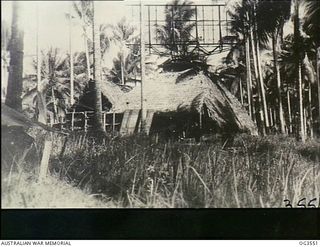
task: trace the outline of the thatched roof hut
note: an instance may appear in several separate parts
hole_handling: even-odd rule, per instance
[[[247,132],[254,135],[257,135],[257,128],[245,110],[237,99],[222,85],[213,83],[210,78],[201,72],[196,72],[192,69],[181,72],[167,73],[154,73],[148,76],[144,85],[145,97],[144,101],[146,109],[150,112],[155,113],[154,117],[149,117],[149,127],[152,133],[154,128],[160,128],[156,116],[163,115],[170,116],[161,122],[163,129],[172,127],[172,123],[167,122],[170,120],[174,121],[174,116],[176,116],[182,124],[173,128],[185,128],[189,124],[193,125],[196,124],[200,128],[215,132],[227,131],[236,132]],[[107,82],[102,85],[102,94],[111,102],[113,111],[117,113],[123,113],[132,110],[139,111],[141,108],[141,89],[140,84],[130,91],[125,93],[117,85]]]

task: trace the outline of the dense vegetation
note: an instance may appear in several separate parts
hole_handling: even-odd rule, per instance
[[[22,142],[13,142],[2,138],[2,151],[8,151],[2,161],[2,202],[4,207],[165,207],[284,207],[289,201],[296,206],[304,197],[307,202],[315,198],[314,204],[319,205],[320,166],[319,122],[320,117],[319,46],[319,1],[276,1],[242,0],[229,7],[231,31],[235,42],[224,62],[218,69],[210,74],[213,79],[229,87],[230,91],[237,96],[259,128],[261,136],[257,137],[239,135],[227,140],[218,136],[212,136],[210,140],[194,143],[180,142],[176,140],[166,141],[141,135],[119,138],[99,133],[100,137],[80,133],[72,133],[67,137],[49,133],[31,133],[36,139],[31,149],[25,149]],[[24,110],[30,111],[39,122],[42,114],[45,123],[51,113],[53,123],[70,108],[73,99],[78,100],[92,75],[96,76],[94,87],[94,105],[97,124],[101,119],[101,88],[102,78],[121,85],[133,80],[139,82],[141,52],[138,46],[139,39],[134,30],[124,19],[114,26],[103,25],[98,26],[94,18],[94,3],[90,1],[78,1],[73,6],[83,30],[86,51],[78,54],[64,55],[54,48],[42,53],[42,66],[35,64],[39,74],[24,78],[24,91],[22,95],[22,58],[23,45],[21,33],[18,29],[19,3],[13,5],[13,20],[9,50],[11,60],[6,104],[17,110],[22,110],[21,98],[29,101]],[[194,27],[193,23],[172,28],[173,22],[170,18],[170,12],[178,20],[188,21],[196,14],[186,1],[182,8],[166,6],[166,24],[157,30],[169,55],[177,59],[188,60],[188,44],[191,40],[188,34]],[[54,141],[49,166],[51,177],[46,181],[37,181],[43,142],[46,138]],[[101,67],[101,60],[109,58],[105,54],[114,44],[119,49],[110,69]],[[169,43],[178,35],[186,44],[178,45]],[[293,29],[286,35],[283,27],[291,21]],[[132,52],[126,45],[129,41],[134,44]],[[75,85],[71,88],[71,77]],[[15,150],[9,149],[16,144]],[[199,66],[203,71],[205,66]]]
[[[287,204],[284,200],[289,199],[293,206],[297,206],[298,201],[304,198],[308,201],[317,198],[315,204],[319,203],[320,169],[319,165],[320,143],[310,142],[303,144],[284,136],[255,137],[244,135],[237,136],[232,140],[225,140],[218,136],[206,141],[197,144],[176,142],[157,142],[154,138],[142,136],[133,136],[126,138],[110,138],[98,140],[90,138],[84,135],[76,135],[65,142],[65,137],[54,137],[55,144],[50,162],[50,171],[53,176],[84,191],[93,196],[84,200],[80,194],[78,199],[71,195],[75,189],[63,190],[66,199],[75,198],[70,204],[75,207],[97,206],[136,207],[283,207]],[[24,167],[30,167],[26,174],[31,174],[30,165],[26,166],[26,159],[19,164],[22,178],[14,180],[11,175],[4,180],[2,189],[7,197],[3,198],[3,205],[9,207],[22,206],[24,202],[29,207],[37,207],[41,205],[48,207],[63,207],[67,204],[55,200],[52,196],[57,194],[61,187],[57,187],[54,179],[46,180],[44,188],[41,183],[34,185],[35,179],[32,175],[29,183],[25,181],[26,171],[22,172]],[[94,198],[106,204],[94,203]],[[32,197],[39,198],[39,203],[34,201]],[[34,169],[38,169],[38,164],[33,164]],[[12,163],[13,169],[19,163]]]

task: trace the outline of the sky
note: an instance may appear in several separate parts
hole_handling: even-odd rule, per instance
[[[63,50],[68,50],[69,44],[69,23],[65,13],[68,13],[70,8],[70,1],[20,1],[21,5],[21,23],[25,33],[25,55],[34,55],[36,52],[36,43],[37,17],[37,7],[39,10],[39,28],[40,38],[39,42],[42,49],[48,49],[49,46],[57,47]],[[95,1],[97,12],[96,12],[98,22],[106,24],[111,23],[115,23],[125,16],[128,18],[130,10],[126,5],[139,3],[139,1],[133,0],[126,0],[124,1]],[[74,51],[79,51],[83,50],[83,39],[81,38],[82,32],[80,24],[77,19],[74,19],[74,23],[72,29],[72,43]],[[11,23],[11,9],[12,1],[1,1],[1,11],[2,19],[6,20],[9,23]],[[167,0],[150,0],[145,3],[167,3]],[[197,0],[197,3],[212,3],[212,0]],[[71,7],[72,15],[76,15]]]
[[[19,1],[20,11],[20,25],[24,32],[24,67],[23,69],[24,75],[33,74],[36,72],[32,62],[36,59],[37,45],[37,28],[39,31],[39,45],[41,50],[47,50],[51,48],[58,48],[61,54],[65,54],[69,53],[69,36],[70,24],[66,15],[71,10],[72,16],[77,16],[71,5],[71,1],[49,1]],[[96,16],[98,24],[114,24],[124,17],[133,25],[139,26],[139,15],[137,10],[133,16],[132,8],[127,5],[139,4],[141,0],[100,0],[95,2]],[[74,52],[84,51],[84,41],[82,28],[78,18],[74,18],[72,26],[71,44]],[[7,23],[10,27],[11,23],[12,7],[12,1],[1,1],[1,19]],[[110,59],[105,59],[104,66],[108,67],[112,65],[112,61],[118,50],[111,47],[107,54]],[[192,0],[198,4],[208,4],[224,2],[226,0]],[[144,0],[144,4],[165,4],[173,0]],[[7,79],[7,73],[2,73],[1,86],[2,90],[6,89]],[[1,66],[1,70],[5,69]],[[39,27],[37,24],[39,20]]]
[[[20,11],[21,25],[24,31],[24,72],[27,74],[33,70],[32,62],[36,56],[37,46],[37,21],[39,17],[39,44],[41,50],[47,50],[51,47],[55,48],[59,48],[60,52],[64,54],[68,53],[69,49],[69,32],[70,28],[68,19],[66,15],[71,10],[71,15],[76,16],[76,14],[71,6],[71,1],[19,1],[21,7]],[[127,5],[134,4],[140,4],[139,0],[107,1],[103,1],[95,1],[97,20],[99,24],[114,24],[124,17],[131,21],[131,24],[139,26],[139,17],[137,12],[132,19],[132,9]],[[71,41],[73,52],[84,51],[84,44],[82,28],[78,18],[73,18]],[[1,1],[1,18],[10,25],[11,21],[12,7],[12,1]],[[168,0],[148,0],[143,3],[150,4],[165,4],[172,1]],[[196,4],[208,4],[224,1],[222,0],[195,0]]]

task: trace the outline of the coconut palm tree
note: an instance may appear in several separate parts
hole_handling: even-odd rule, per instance
[[[320,17],[320,1],[309,0],[305,0],[306,4],[306,10],[303,27],[307,35],[309,35],[316,50],[317,50],[315,59],[314,60],[314,65],[316,68],[317,81],[318,103],[318,126],[320,126],[320,27],[319,23]]]
[[[109,77],[113,82],[124,85],[129,78],[135,77],[139,70],[140,55],[139,38],[136,28],[126,21],[126,18],[122,18],[119,22],[114,25],[103,25],[101,29],[101,43],[102,47],[101,51],[105,56],[108,48],[112,45],[112,49],[117,51],[117,55],[113,61],[113,66],[109,73],[111,73]]]
[[[254,82],[252,76],[252,66],[250,52],[250,22],[248,12],[249,14],[249,7],[247,1],[243,1],[234,4],[232,8],[229,9],[228,13],[230,17],[230,32],[237,37],[235,43],[231,49],[229,54],[226,60],[234,60],[235,57],[234,54],[238,54],[237,58],[240,62],[235,63],[237,64],[244,64],[246,76],[246,89],[248,109],[249,114],[255,121],[255,114],[253,93],[254,89]]]
[[[90,1],[82,0],[80,1],[72,1],[73,7],[81,23],[81,25],[83,30],[84,48],[85,46],[86,62],[87,74],[88,78],[91,78],[90,54],[90,50],[91,50],[89,45],[90,39],[91,36],[89,31],[93,21],[92,5],[91,5]]]
[[[292,110],[289,105],[287,109],[293,112],[299,112],[300,110],[297,106],[303,105],[303,122],[306,122],[305,106],[308,106],[308,112],[309,132],[311,136],[313,131],[312,125],[313,118],[314,112],[313,114],[312,110],[315,104],[314,99],[315,99],[316,85],[315,67],[314,66],[309,58],[314,57],[315,49],[310,49],[312,41],[306,37],[301,37],[302,40],[299,49],[300,52],[302,52],[303,56],[300,63],[297,63],[297,57],[295,48],[294,39],[293,35],[289,35],[285,37],[280,56],[280,70],[285,88],[287,88],[287,100],[291,95],[296,97],[293,98],[293,104],[291,104]],[[302,86],[301,99],[299,96],[299,80],[297,83],[298,75],[301,74],[301,88]],[[297,117],[301,117],[298,113]],[[300,123],[301,125],[301,118]]]
[[[164,47],[170,51],[172,56],[186,57],[190,56],[188,49],[189,43],[193,41],[192,39],[191,32],[195,26],[195,22],[189,22],[194,17],[196,13],[196,9],[191,6],[192,2],[187,0],[173,0],[171,3],[166,5],[165,10],[165,24],[161,26],[158,26],[157,32],[160,40]]]
[[[41,104],[45,107],[53,117],[52,120],[58,120],[59,117],[64,115],[67,110],[71,106],[69,101],[70,95],[70,70],[69,55],[62,56],[57,49],[52,48],[47,52],[42,51],[41,80],[40,90],[38,93],[37,82],[37,78],[33,75],[27,76],[24,80],[25,90],[24,88],[23,100],[26,105],[24,110],[36,114],[34,115],[40,114]],[[87,78],[85,71],[85,53],[79,53],[74,56],[75,88],[75,97],[77,100],[86,84]],[[37,66],[36,60],[34,63],[35,70]]]
[[[10,57],[9,56],[8,46],[10,39],[11,34],[10,33],[10,26],[6,21],[2,20],[1,21],[1,86],[2,84],[1,91],[1,100],[5,100],[6,92],[6,88],[8,80],[8,70]]]
[[[285,133],[285,124],[283,108],[282,97],[282,87],[280,71],[278,58],[279,54],[280,42],[282,39],[283,30],[285,22],[289,19],[290,15],[290,11],[291,5],[290,1],[276,1],[270,0],[268,1],[261,1],[257,10],[258,20],[259,23],[267,33],[271,39],[272,43],[273,58],[274,68],[274,74],[276,75],[277,89],[277,97],[279,110],[278,115],[281,133]]]
[[[230,13],[231,19],[231,31],[241,37],[243,49],[246,53],[246,69],[248,86],[247,89],[249,104],[253,105],[254,85],[256,85],[255,89],[258,94],[258,101],[252,109],[252,116],[254,116],[253,111],[261,113],[256,117],[261,120],[260,128],[263,134],[269,126],[267,105],[267,101],[265,93],[265,89],[262,70],[262,66],[260,56],[260,48],[265,48],[268,40],[267,33],[260,22],[258,22],[259,18],[258,15],[257,6],[259,2],[255,0],[244,0],[240,3],[235,3],[232,12]],[[253,61],[254,81],[252,80],[251,73],[251,61]]]
[[[99,26],[97,22],[96,8],[95,3],[94,1],[91,2],[92,6],[93,22],[92,21],[93,41],[93,46],[94,50],[93,55],[93,74],[95,97],[95,122],[94,120],[95,125],[95,129],[97,133],[104,132],[104,128],[102,118],[102,94],[101,90],[102,76],[101,51],[100,36],[100,31]]]
[[[10,60],[10,67],[5,104],[14,109],[20,111],[22,110],[22,102],[21,97],[22,93],[23,69],[23,53],[24,45],[23,38],[24,36],[23,31],[19,25],[21,23],[20,18],[20,7],[21,3],[18,1],[12,1],[12,16],[11,33],[11,37],[9,46]]]

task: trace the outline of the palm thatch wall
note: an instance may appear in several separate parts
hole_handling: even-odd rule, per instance
[[[189,113],[194,115],[207,126],[206,121],[215,126],[214,131],[219,131],[246,132],[257,136],[257,128],[245,110],[237,99],[222,85],[213,83],[210,78],[201,72],[196,72],[192,70],[186,70],[188,71],[169,73],[154,73],[149,75],[144,85],[145,96],[144,101],[147,110],[157,113],[176,113],[180,112]],[[107,82],[102,85],[102,92],[112,104],[112,109],[114,112],[121,113],[127,110],[139,110],[141,107],[141,87],[139,85],[130,91],[125,93],[117,85]],[[188,114],[183,114],[188,119]],[[154,117],[153,122],[157,120]]]

